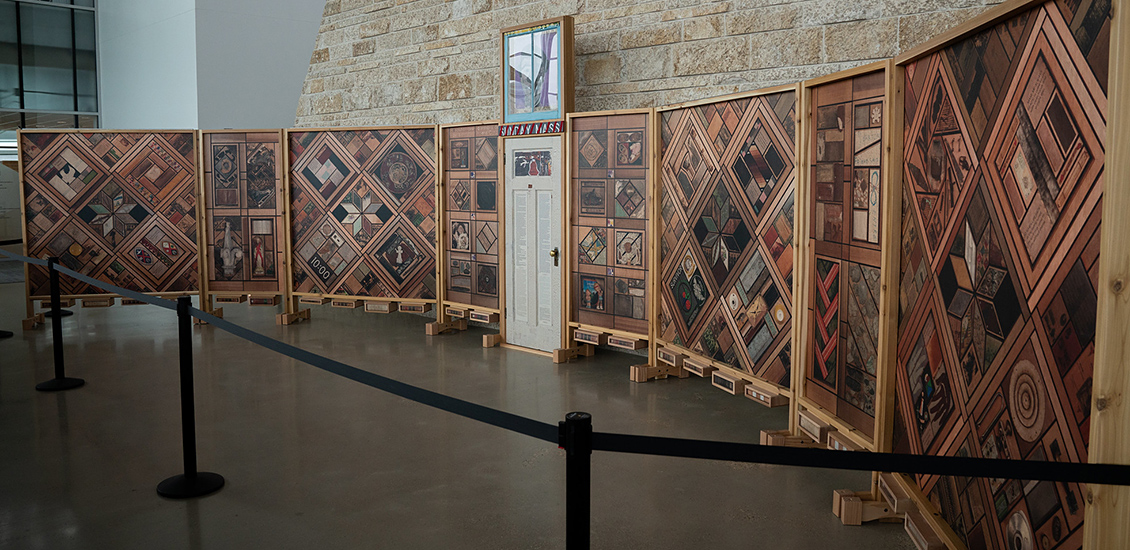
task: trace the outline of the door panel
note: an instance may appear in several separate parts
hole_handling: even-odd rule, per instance
[[[561,235],[562,141],[560,136],[513,138],[505,140],[506,199],[507,209],[505,221],[507,296],[505,341],[515,345],[549,352],[560,346],[561,266],[555,265],[554,250],[558,253],[557,260],[565,257],[560,251]]]

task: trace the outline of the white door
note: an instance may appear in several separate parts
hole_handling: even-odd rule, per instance
[[[560,347],[561,265],[555,265],[555,260],[563,260],[566,256],[561,249],[561,197],[563,177],[562,140],[561,136],[510,138],[504,142],[506,206],[505,228],[506,252],[506,343],[549,352]]]

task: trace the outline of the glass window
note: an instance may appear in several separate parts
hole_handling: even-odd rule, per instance
[[[25,3],[20,5],[20,35],[25,109],[75,111],[74,66],[72,15],[73,10]]]
[[[78,10],[74,10],[75,62],[77,91],[77,111],[93,112],[98,110],[97,99],[96,44],[95,31],[95,18],[93,12]]]
[[[77,115],[78,123],[77,128],[99,128],[98,116],[88,115]]]
[[[16,6],[14,2],[4,0],[0,0],[0,108],[20,108],[19,70],[17,49],[18,45],[16,27]]]

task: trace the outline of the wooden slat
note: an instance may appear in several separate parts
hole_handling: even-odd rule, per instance
[[[1097,290],[1097,314],[1088,457],[1089,462],[1130,464],[1130,438],[1125,434],[1130,421],[1130,372],[1125,363],[1130,354],[1130,238],[1130,216],[1125,215],[1130,208],[1130,66],[1127,61],[1130,55],[1130,0],[1113,0],[1109,59],[1108,114],[1100,253]],[[1084,529],[1084,549],[1095,550],[1124,547],[1130,539],[1130,487],[1091,485],[1087,487]]]

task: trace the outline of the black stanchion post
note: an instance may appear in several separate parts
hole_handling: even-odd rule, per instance
[[[590,546],[591,467],[592,441],[592,419],[590,413],[580,412],[569,412],[564,421],[559,423],[559,442],[566,451],[566,550],[588,550]]]
[[[203,496],[219,490],[224,484],[224,478],[219,474],[197,471],[192,344],[191,297],[183,296],[177,300],[180,358],[180,378],[182,421],[182,438],[184,458],[184,474],[176,475],[161,482],[157,488],[158,495],[180,499]]]
[[[59,391],[77,388],[83,386],[85,381],[79,378],[69,378],[65,376],[64,363],[64,355],[62,338],[61,308],[59,278],[59,273],[56,268],[58,260],[55,256],[48,258],[49,279],[51,298],[51,309],[54,320],[52,324],[55,375],[53,379],[37,384],[36,389],[40,391]]]

